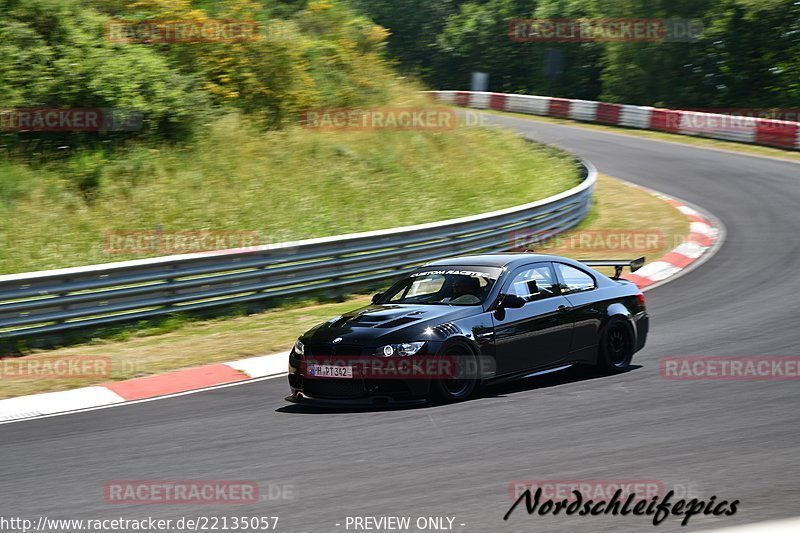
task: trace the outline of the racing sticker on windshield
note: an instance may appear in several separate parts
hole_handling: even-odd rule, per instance
[[[484,272],[461,270],[432,270],[434,271],[429,271],[414,273],[409,276],[414,277],[428,275],[462,275],[474,277],[495,278],[492,274]]]

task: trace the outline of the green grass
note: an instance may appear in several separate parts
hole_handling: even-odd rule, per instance
[[[576,259],[633,259],[644,256],[647,264],[657,260],[685,241],[689,233],[690,223],[686,216],[668,203],[642,189],[605,175],[599,174],[593,209],[583,222],[573,230],[563,234],[562,239],[551,246],[539,250],[543,253],[562,255]],[[625,236],[629,231],[638,232],[643,235],[653,235],[658,237],[651,247],[631,250],[623,247],[604,246],[580,247],[580,239],[570,240],[570,236],[575,236],[585,232],[591,236]],[[614,268],[598,268],[602,272],[610,276],[614,272]]]
[[[211,124],[190,147],[165,146],[155,149],[141,146],[111,154],[98,151],[75,154],[69,159],[32,166],[6,159],[0,163],[0,274],[65,267],[163,255],[159,249],[150,253],[110,254],[104,248],[107,231],[254,231],[260,244],[274,243],[435,221],[508,207],[543,198],[570,188],[580,181],[575,161],[561,151],[523,141],[512,133],[468,127],[442,132],[318,132],[296,128],[264,133],[251,128],[235,114]]]

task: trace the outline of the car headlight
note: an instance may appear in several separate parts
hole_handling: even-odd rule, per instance
[[[295,353],[299,355],[304,355],[304,347],[303,343],[299,340],[297,340],[295,344],[294,349]]]
[[[376,355],[387,357],[395,355],[402,356],[410,356],[418,353],[425,343],[425,341],[416,342],[386,345],[378,349]]]

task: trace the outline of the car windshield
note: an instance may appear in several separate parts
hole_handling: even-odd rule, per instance
[[[437,305],[479,305],[483,303],[497,279],[501,270],[497,268],[477,267],[455,267],[446,269],[431,269],[415,272],[396,284],[387,291],[382,299],[384,303],[428,304]]]

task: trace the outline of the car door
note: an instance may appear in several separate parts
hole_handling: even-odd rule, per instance
[[[518,268],[508,277],[501,290],[501,294],[512,294],[521,298],[526,302],[522,308],[507,308],[493,315],[498,370],[498,374],[521,372],[554,365],[567,356],[572,338],[572,324],[569,311],[570,305],[566,298],[561,295],[558,280],[550,262],[538,262]]]
[[[573,337],[570,351],[575,360],[589,362],[594,361],[600,326],[603,315],[603,302],[598,302],[597,283],[593,275],[586,271],[571,265],[555,262],[554,265],[561,290],[561,294],[570,302],[571,309],[569,313],[574,324]]]

